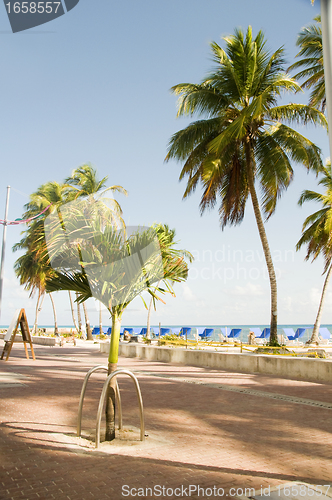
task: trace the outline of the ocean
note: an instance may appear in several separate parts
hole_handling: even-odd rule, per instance
[[[205,328],[213,328],[214,332],[211,340],[220,340],[219,334],[221,334],[227,327],[227,334],[228,336],[232,329],[241,329],[240,335],[236,340],[247,342],[249,331],[254,328],[258,328],[262,331],[270,326],[267,324],[260,324],[256,325],[252,324],[248,325],[191,325],[190,324],[172,325],[162,324],[161,327],[165,328],[176,329],[178,330],[183,327],[188,327],[192,328],[192,333],[188,338],[193,338],[197,330],[201,331]],[[284,334],[283,328],[292,328],[296,332],[297,328],[306,328],[306,331],[303,337],[301,337],[301,341],[306,342],[311,336],[313,328],[313,324],[280,324],[278,327],[278,335]],[[127,327],[134,328],[136,332],[142,328],[146,327],[146,325],[138,325],[140,324],[130,325],[123,322],[122,327]],[[332,324],[322,324],[321,327],[326,327],[332,334]],[[54,325],[39,325],[39,328],[45,328],[50,329],[54,328]],[[73,325],[62,325],[58,328],[63,328],[74,329]],[[151,329],[155,331],[159,331],[159,325],[151,325]],[[1,326],[0,329],[4,329],[8,328],[8,324],[7,326]],[[103,324],[103,327],[108,327],[112,325]]]

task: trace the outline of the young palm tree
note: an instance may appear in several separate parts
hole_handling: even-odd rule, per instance
[[[172,91],[179,96],[178,116],[200,115],[205,118],[192,123],[172,136],[166,160],[174,159],[184,163],[179,179],[188,178],[184,198],[190,195],[201,184],[203,191],[200,204],[201,214],[208,208],[213,208],[220,198],[219,214],[221,226],[240,224],[243,219],[248,198],[251,200],[268,270],[271,290],[271,344],[277,344],[277,281],[262,217],[269,219],[276,207],[277,200],[293,178],[292,161],[317,171],[322,168],[319,147],[285,123],[312,123],[326,126],[326,119],[320,111],[309,106],[298,104],[285,104],[277,106],[277,100],[284,91],[294,93],[301,90],[298,84],[283,71],[283,51],[282,47],[272,54],[266,51],[264,36],[261,30],[254,39],[250,26],[245,34],[240,30],[236,30],[234,35],[224,38],[226,46],[224,51],[215,41],[211,45],[216,67],[210,75],[199,84],[184,83],[173,87]],[[259,184],[260,202],[256,189]]]
[[[307,190],[303,191],[299,201],[301,207],[305,201],[316,201],[323,207],[306,218],[303,225],[302,232],[302,236],[295,247],[299,250],[303,245],[307,245],[307,251],[306,260],[310,259],[315,260],[322,253],[325,263],[323,274],[326,273],[320,302],[313,330],[312,335],[308,343],[319,343],[319,330],[325,297],[332,271],[332,179],[331,162],[324,169],[319,184],[325,187],[325,194],[321,194],[313,191]]]
[[[112,215],[109,224],[105,226],[105,217],[98,209],[90,214],[91,204],[88,203],[84,209],[70,212],[71,220],[66,222],[67,234],[67,243],[74,234],[75,244],[59,246],[58,241],[64,242],[65,238],[58,232],[59,222],[50,220],[48,246],[52,261],[56,264],[57,275],[48,281],[46,286],[48,291],[63,290],[72,290],[78,293],[80,303],[93,296],[106,306],[112,318],[112,331],[108,364],[110,374],[117,368],[121,321],[124,310],[132,300],[146,290],[156,299],[160,299],[154,290],[154,284],[161,280],[170,288],[169,282],[182,281],[187,278],[188,267],[183,258],[176,256],[174,258],[162,259],[162,253],[155,232],[151,229],[142,229],[128,236],[124,230],[120,231],[113,224]],[[106,408],[106,440],[112,440],[115,436],[115,383],[110,386]],[[83,228],[80,233],[76,228]],[[76,254],[79,245],[79,255]]]
[[[297,79],[305,79],[301,87],[305,89],[312,89],[310,96],[309,104],[320,109],[323,113],[326,108],[325,81],[324,76],[323,53],[322,39],[321,16],[319,15],[314,18],[315,24],[312,24],[302,29],[298,36],[296,44],[301,49],[295,57],[302,58],[290,66],[289,70],[295,70],[302,69],[293,77]]]

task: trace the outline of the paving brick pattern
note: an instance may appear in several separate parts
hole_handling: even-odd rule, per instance
[[[75,347],[68,344],[62,348],[35,346],[36,361],[25,359],[23,347],[15,344],[9,362],[0,361],[0,500],[22,499],[26,500],[45,499],[70,500],[142,498],[189,498],[200,499],[230,497],[246,488],[266,488],[299,480],[311,484],[332,484],[332,459],[331,409],[221,389],[223,385],[318,401],[332,404],[332,383],[312,383],[256,374],[244,374],[124,358],[120,359],[119,365],[134,372],[139,380],[143,396],[147,438],[143,444],[138,439],[139,420],[135,390],[131,380],[122,376],[119,380],[123,405],[124,422],[130,440],[109,444],[103,443],[97,451],[89,438],[93,437],[98,400],[105,376],[104,372],[93,374],[87,390],[82,421],[82,439],[76,438],[76,425],[78,402],[84,376],[90,367],[107,363],[106,355],[100,355],[97,344],[85,343]]]

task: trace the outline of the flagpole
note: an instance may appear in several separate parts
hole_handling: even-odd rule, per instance
[[[7,186],[6,204],[5,209],[4,224],[3,233],[2,250],[1,257],[0,278],[0,318],[1,316],[2,296],[3,282],[4,268],[5,254],[6,236],[7,228],[8,212],[9,202],[10,186]]]
[[[321,0],[321,15],[322,37],[323,54],[324,70],[325,86],[326,104],[328,121],[331,125],[329,128],[329,136],[330,158],[332,155],[332,0]]]

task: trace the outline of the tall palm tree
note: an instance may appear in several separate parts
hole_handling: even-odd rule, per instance
[[[326,274],[318,310],[311,338],[307,343],[319,343],[319,330],[322,312],[328,286],[332,271],[332,176],[331,163],[329,162],[322,172],[319,184],[325,187],[325,193],[323,194],[309,190],[305,190],[301,195],[299,202],[301,206],[307,201],[314,201],[320,204],[322,208],[312,214],[305,219],[302,230],[302,235],[295,248],[299,250],[303,245],[307,245],[307,253],[305,259],[314,261],[322,253],[325,263],[323,274]]]
[[[224,38],[226,46],[224,51],[215,41],[211,45],[214,60],[217,65],[211,74],[199,84],[184,83],[175,86],[171,89],[179,98],[178,116],[200,115],[206,118],[194,122],[173,135],[170,141],[166,161],[174,159],[184,163],[179,179],[188,178],[184,198],[188,196],[201,184],[203,191],[200,204],[201,214],[208,208],[213,208],[220,198],[219,214],[221,227],[238,224],[243,220],[247,199],[251,200],[268,270],[271,292],[270,342],[277,345],[277,281],[263,221],[263,215],[267,220],[275,211],[277,200],[293,179],[292,161],[317,171],[322,168],[319,148],[285,123],[312,123],[326,126],[326,119],[320,111],[309,106],[298,104],[284,104],[277,106],[277,100],[284,91],[295,93],[301,90],[299,85],[283,71],[283,48],[271,54],[266,50],[264,37],[261,31],[253,38],[251,26],[245,34],[240,30],[235,30],[235,35]],[[258,184],[261,194],[260,202],[255,188]]]
[[[16,275],[20,280],[20,284],[24,286],[25,289],[30,291],[30,298],[38,291],[35,313],[35,318],[32,333],[37,333],[38,327],[38,318],[42,305],[45,294],[46,266],[40,261],[38,253],[32,249],[29,249],[29,251],[18,258],[14,264],[14,268]],[[51,268],[47,269],[52,272]]]
[[[300,49],[296,57],[302,58],[290,66],[289,70],[295,70],[302,69],[293,77],[297,79],[305,79],[301,87],[305,89],[312,89],[310,96],[309,104],[316,107],[324,112],[326,108],[325,81],[324,76],[323,53],[322,39],[321,16],[319,15],[314,18],[315,24],[311,24],[303,28],[298,36],[296,44]]]
[[[115,185],[106,187],[106,183],[108,179],[108,175],[100,180],[98,179],[96,170],[89,164],[86,164],[72,171],[72,175],[65,180],[68,187],[68,196],[72,199],[76,199],[80,197],[92,197],[97,194],[97,199],[103,198],[105,203],[105,195],[109,192],[113,193],[118,192],[127,196],[127,192],[121,185]],[[108,204],[114,213],[114,219],[118,218],[123,224],[122,217],[122,210],[120,204],[113,198],[107,200]]]
[[[20,283],[25,285],[25,289],[30,290],[30,297],[38,290],[34,328],[33,331],[37,332],[37,325],[38,317],[45,292],[45,281],[47,276],[50,277],[53,272],[46,250],[44,231],[44,218],[53,211],[58,210],[59,206],[65,202],[65,186],[54,181],[40,186],[37,191],[31,194],[30,200],[25,206],[24,219],[34,217],[47,208],[42,217],[35,219],[28,223],[28,227],[23,233],[23,237],[18,243],[13,246],[14,251],[21,250],[25,250],[25,254],[18,258],[14,265],[15,272],[20,279]],[[55,326],[55,333],[58,333],[55,305],[52,296],[50,295],[53,310]]]
[[[93,296],[106,306],[112,318],[112,330],[108,366],[109,373],[115,372],[117,366],[121,321],[124,310],[132,300],[146,290],[157,300],[161,298],[155,292],[154,284],[161,280],[165,283],[167,289],[171,288],[168,281],[173,282],[186,280],[188,273],[188,267],[183,258],[177,257],[164,259],[153,229],[141,229],[128,236],[125,230],[119,231],[112,222],[105,227],[104,214],[97,209],[94,213],[90,212],[92,205],[88,203],[83,210],[70,213],[71,220],[66,224],[66,228],[68,237],[66,241],[70,241],[71,234],[75,235],[75,242],[72,246],[67,244],[60,248],[56,239],[65,240],[57,231],[60,222],[50,220],[50,229],[49,250],[52,256],[54,252],[57,260],[57,275],[48,281],[46,286],[48,291],[63,290],[72,290],[79,293],[79,301],[83,302]],[[106,440],[112,440],[115,436],[115,382],[110,387],[106,407]],[[167,290],[158,289],[162,294]],[[77,228],[83,228],[82,232],[77,231]],[[77,256],[78,244],[80,249]]]

